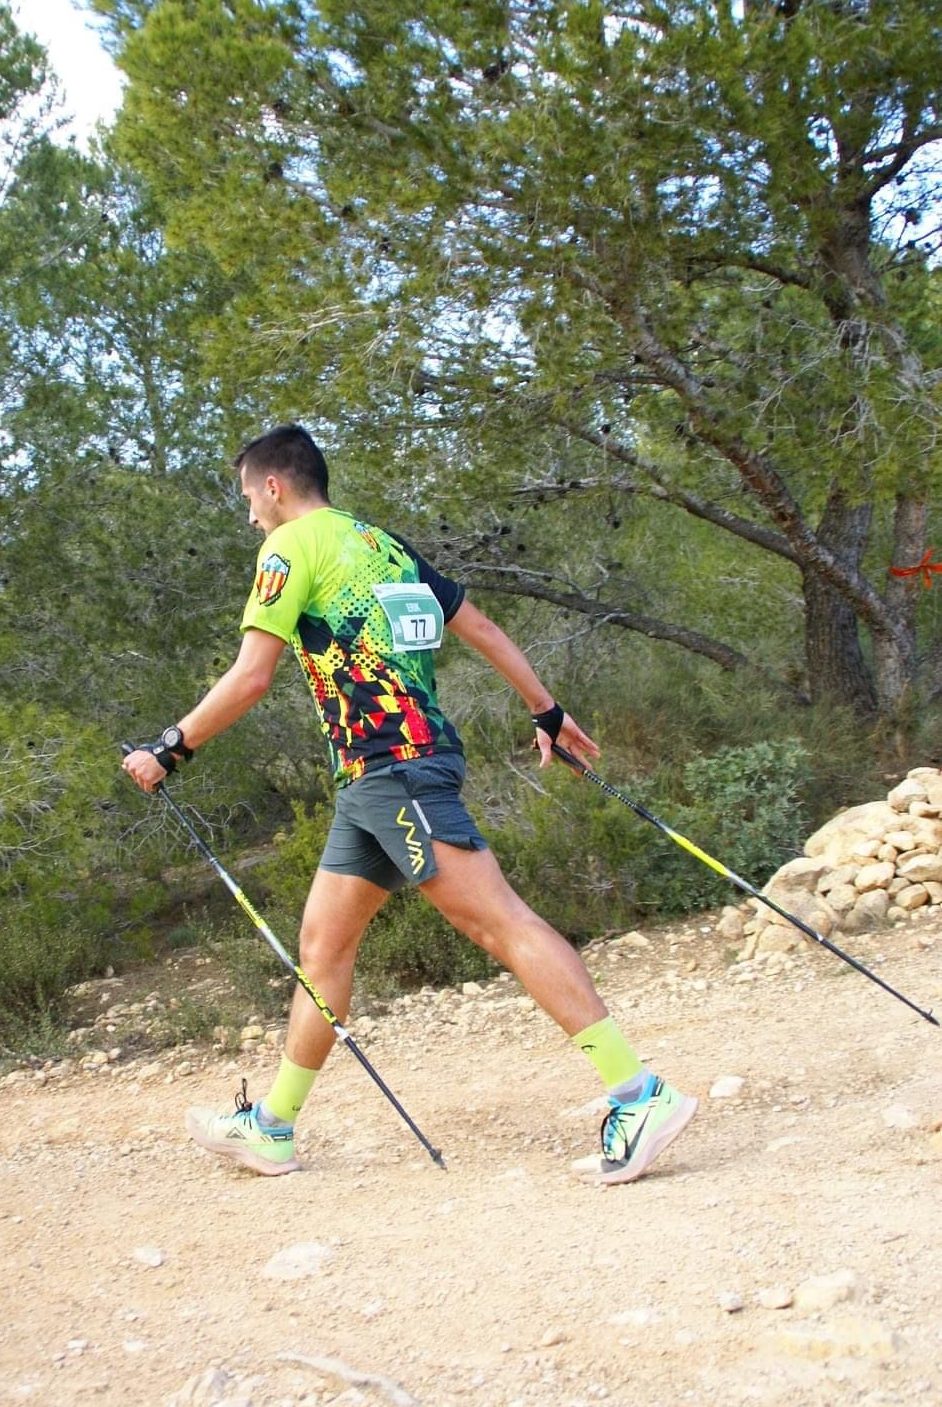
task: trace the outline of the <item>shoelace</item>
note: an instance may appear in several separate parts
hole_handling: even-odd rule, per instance
[[[632,1141],[629,1129],[648,1107],[653,1096],[660,1087],[656,1080],[647,1089],[647,1096],[631,1103],[615,1103],[604,1118],[600,1130],[603,1155],[614,1161],[624,1156]],[[621,1152],[617,1150],[618,1139],[621,1139]]]
[[[233,1117],[248,1120],[254,1116],[255,1105],[249,1101],[247,1091],[247,1080],[243,1078],[241,1090],[235,1095],[235,1106],[236,1112]],[[293,1135],[293,1127],[276,1125],[270,1127],[266,1125],[263,1131],[273,1139],[291,1139]]]
[[[624,1143],[628,1142],[621,1124],[621,1118],[627,1111],[633,1115],[636,1112],[633,1107],[621,1104],[612,1107],[603,1119],[600,1130],[601,1145],[604,1156],[613,1160],[616,1156],[616,1141],[620,1136]]]
[[[247,1080],[243,1077],[241,1090],[236,1093],[235,1101],[236,1116],[251,1116],[254,1107],[247,1095]]]

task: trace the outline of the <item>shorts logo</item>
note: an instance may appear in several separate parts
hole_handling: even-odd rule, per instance
[[[401,807],[396,819],[396,824],[406,829],[405,842],[411,866],[414,875],[418,875],[425,866],[426,860],[423,846],[420,840],[416,838],[416,825],[406,814],[405,807]]]
[[[261,564],[256,580],[256,594],[258,603],[263,606],[273,605],[280,597],[290,572],[290,563],[277,553],[270,553]]]

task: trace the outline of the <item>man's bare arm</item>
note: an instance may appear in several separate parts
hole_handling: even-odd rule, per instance
[[[466,598],[448,624],[448,628],[468,645],[477,650],[516,691],[532,715],[550,710],[554,702],[553,696],[539,678],[523,652],[501,628]],[[557,740],[587,764],[599,756],[600,750],[597,745],[566,713]],[[543,729],[537,729],[537,741],[541,755],[541,768],[552,762],[552,740]]]

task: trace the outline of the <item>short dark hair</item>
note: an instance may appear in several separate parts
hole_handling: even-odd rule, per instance
[[[305,495],[314,492],[326,501],[328,497],[328,468],[323,454],[309,433],[297,423],[278,427],[253,439],[240,450],[233,462],[233,467],[254,477],[269,472],[283,475],[291,480],[295,487]]]

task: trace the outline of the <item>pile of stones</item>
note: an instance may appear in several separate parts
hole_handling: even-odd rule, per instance
[[[852,934],[873,930],[906,917],[922,907],[942,905],[942,770],[922,766],[913,770],[883,799],[841,810],[807,840],[803,855],[784,864],[765,885],[761,892],[827,937],[838,932]],[[801,932],[758,900],[751,897],[745,904],[724,908],[719,930],[722,935],[744,945],[738,960],[747,961],[758,953],[791,952],[803,943]]]

